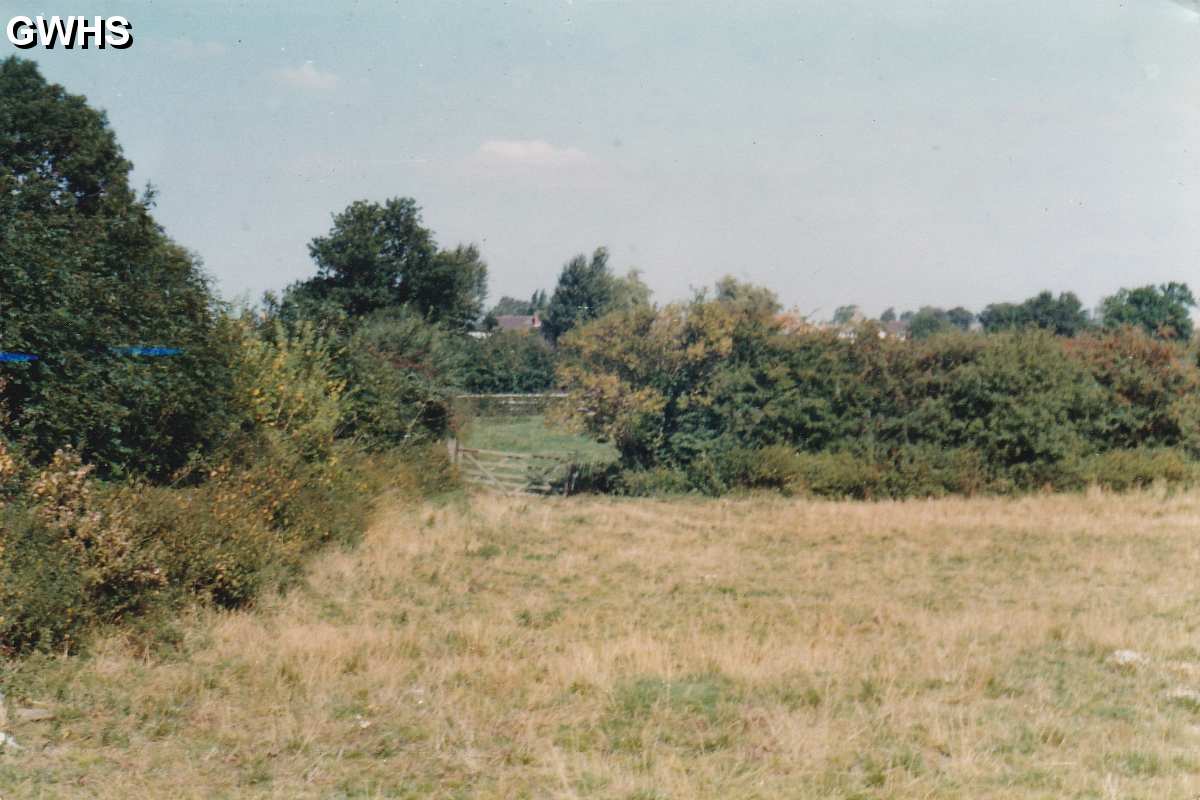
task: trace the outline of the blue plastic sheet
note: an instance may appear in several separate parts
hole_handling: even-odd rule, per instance
[[[182,352],[180,348],[151,346],[126,346],[124,347],[116,347],[110,348],[115,352],[127,355],[148,356],[157,357],[178,355]]]

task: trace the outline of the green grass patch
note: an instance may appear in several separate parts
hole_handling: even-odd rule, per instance
[[[584,436],[556,427],[541,415],[520,417],[478,417],[472,420],[463,438],[463,442],[467,447],[510,452],[576,455],[583,461],[615,461],[617,457],[616,449],[610,444],[597,442]]]

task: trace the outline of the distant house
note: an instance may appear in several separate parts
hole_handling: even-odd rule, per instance
[[[531,315],[503,315],[496,317],[497,327],[498,331],[531,331],[540,329],[542,324],[540,317],[536,312]]]

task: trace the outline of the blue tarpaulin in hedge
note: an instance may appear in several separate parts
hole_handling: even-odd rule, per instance
[[[125,346],[110,348],[115,352],[126,355],[149,356],[171,356],[181,354],[180,348],[151,346]]]
[[[183,351],[179,348],[155,346],[123,346],[108,348],[112,352],[123,355],[158,357],[173,356],[178,355]],[[17,363],[26,363],[40,360],[37,355],[16,352],[0,351],[0,362]]]

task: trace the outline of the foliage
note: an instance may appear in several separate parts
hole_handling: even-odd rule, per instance
[[[362,317],[381,309],[408,304],[428,319],[462,330],[472,325],[481,314],[487,286],[487,270],[476,247],[461,245],[450,251],[438,251],[433,234],[422,225],[420,209],[412,198],[392,198],[381,204],[358,200],[333,217],[333,226],[327,235],[313,239],[308,249],[319,270],[317,276],[290,287],[283,301],[303,306],[328,301],[351,317]]]
[[[1084,459],[1079,466],[1080,484],[1097,486],[1116,491],[1125,491],[1147,487],[1157,484],[1172,486],[1193,486],[1199,477],[1196,463],[1176,448],[1139,448],[1115,450],[1097,454]]]
[[[1123,328],[1102,334],[1095,333],[1066,342],[1065,349],[1072,359],[1084,365],[1108,396],[1100,422],[1104,441],[1114,448],[1165,447],[1180,447],[1189,455],[1200,456],[1200,373],[1177,345],[1153,337],[1138,328]]]
[[[775,292],[767,288],[738,280],[731,276],[724,276],[716,282],[714,300],[739,314],[754,318],[771,316],[780,312],[782,306]],[[700,295],[696,299],[701,301],[705,295]]]
[[[547,308],[543,323],[543,333],[551,342],[555,342],[567,332],[581,323],[601,316],[611,303],[613,294],[613,277],[608,264],[608,252],[603,248],[597,248],[589,262],[582,253],[565,264]]]
[[[852,304],[840,306],[835,310],[832,318],[832,322],[839,325],[844,325],[850,323],[860,311],[858,306]]]
[[[967,330],[974,320],[974,315],[966,309],[959,307],[949,310],[931,306],[924,306],[915,313],[908,317],[909,331],[912,338],[917,340],[927,338],[936,334],[949,332],[955,330]]]
[[[564,339],[560,379],[572,397],[564,408],[575,426],[616,445],[626,470],[666,470],[687,475],[691,488],[715,494],[738,486],[807,487],[809,491],[858,497],[1029,490],[1047,485],[1070,488],[1081,485],[1081,463],[1110,450],[1155,447],[1196,453],[1200,372],[1175,347],[1129,331],[1068,341],[1036,328],[981,337],[957,333],[906,343],[869,334],[843,339],[828,331],[786,328],[773,316],[700,297],[694,303],[614,314],[588,324]]]
[[[612,300],[608,310],[645,306],[651,303],[652,289],[641,279],[642,271],[636,268],[631,268],[622,276],[614,277],[613,284]]]
[[[945,314],[950,323],[960,330],[968,330],[972,324],[976,321],[976,316],[968,310],[960,306],[949,309]]]
[[[500,331],[482,339],[469,339],[464,342],[466,357],[462,369],[462,387],[470,393],[541,393],[553,389],[555,379],[555,364],[554,351],[542,337],[519,331]]]
[[[649,305],[650,289],[641,281],[639,272],[632,270],[623,278],[616,277],[608,266],[608,251],[602,247],[595,249],[590,261],[581,253],[565,264],[545,311],[542,328],[543,333],[552,344],[576,326],[615,310],[633,308]]]
[[[1018,304],[1008,303],[991,304],[980,313],[979,320],[985,332],[991,333],[1006,330],[1033,327],[1051,331],[1060,336],[1075,336],[1087,330],[1090,325],[1089,317],[1078,297],[1072,292],[1060,293],[1057,299],[1047,290]]]
[[[30,471],[10,447],[0,442],[0,650],[9,653],[74,644],[92,626],[117,622],[192,598],[231,607],[249,603],[264,587],[294,578],[306,553],[330,540],[347,540],[361,530],[375,487],[372,465],[352,445],[335,439],[352,412],[345,380],[337,374],[346,362],[315,326],[302,322],[291,336],[278,321],[256,326],[245,317],[230,324],[238,334],[233,369],[237,426],[224,438],[220,451],[180,470],[173,486],[100,482],[78,453],[63,448],[44,469]],[[407,448],[404,455],[426,473],[430,486],[449,475],[440,449]],[[383,324],[380,330],[363,329],[362,336],[382,347],[396,332]],[[402,469],[394,461],[387,470],[394,478]]]
[[[273,429],[291,441],[298,453],[310,460],[322,459],[330,452],[346,410],[346,381],[335,377],[334,366],[341,356],[311,322],[301,322],[290,337],[279,321],[272,322],[261,336],[243,319],[239,324],[240,342],[234,367],[249,426]]]
[[[1153,336],[1186,342],[1191,339],[1193,328],[1190,312],[1196,305],[1196,300],[1186,283],[1171,282],[1157,286],[1149,285],[1132,289],[1122,288],[1115,294],[1104,299],[1101,304],[1100,311],[1104,326],[1111,329],[1128,325],[1140,327]]]
[[[160,479],[186,462],[191,451],[211,445],[225,426],[230,393],[227,342],[209,287],[196,259],[168,239],[151,215],[152,193],[138,199],[127,183],[131,164],[124,158],[104,114],[87,107],[86,100],[44,80],[33,63],[10,58],[0,63],[0,281],[5,299],[0,305],[0,339],[5,349],[39,356],[33,363],[0,365],[6,380],[3,396],[13,417],[5,430],[34,460],[45,464],[62,445],[73,445],[107,476],[139,472]],[[111,348],[132,345],[169,345],[183,351],[170,359],[115,354]]]
[[[313,244],[323,274],[270,308],[270,318],[230,317],[214,300],[196,260],[169,240],[150,215],[152,195],[137,198],[128,186],[129,169],[103,115],[42,78],[32,63],[9,59],[0,63],[0,337],[4,349],[36,354],[37,361],[4,365],[0,381],[0,654],[73,646],[87,628],[126,620],[192,597],[231,607],[250,602],[259,590],[295,574],[306,551],[334,538],[348,538],[361,529],[371,490],[368,463],[346,435],[374,447],[438,437],[450,423],[446,385],[463,353],[454,334],[478,317],[487,271],[472,246],[437,253],[420,228],[415,206],[352,207],[334,234]],[[425,466],[430,483],[451,473],[435,452],[409,447],[404,454]],[[119,348],[158,344],[181,350],[171,358],[141,358]],[[359,314],[378,301],[390,310],[365,318]]]
[[[427,322],[414,312],[401,307],[378,312],[365,320],[347,340],[344,357],[331,370],[344,380],[348,388],[347,406],[341,420],[340,435],[354,438],[369,449],[379,449],[441,438],[449,428],[451,386],[463,372],[467,356],[463,349],[470,340]]]

